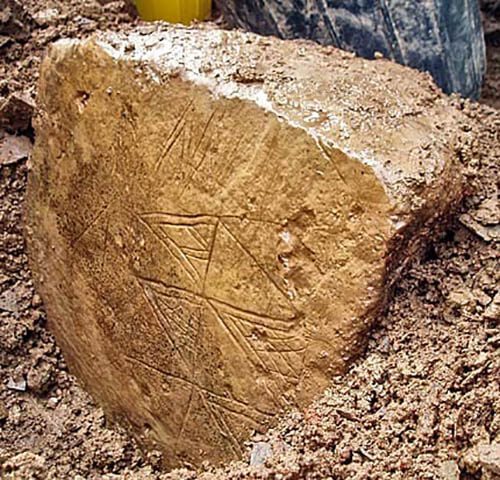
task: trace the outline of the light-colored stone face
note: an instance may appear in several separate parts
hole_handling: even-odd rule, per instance
[[[439,202],[424,189],[418,198],[427,211],[419,215],[414,200],[393,204],[398,192],[392,184],[385,184],[372,168],[289,117],[275,113],[245,96],[213,94],[209,85],[163,68],[164,79],[143,71],[144,64],[114,58],[93,42],[57,46],[45,63],[40,86],[40,115],[27,206],[30,255],[38,286],[44,298],[50,322],[71,366],[110,413],[129,422],[138,437],[163,449],[168,465],[235,458],[243,454],[242,444],[253,430],[263,430],[284,407],[305,406],[326,386],[331,375],[341,371],[362,346],[365,332],[384,303],[392,260],[406,250],[406,239],[395,245],[394,212],[399,209],[408,226],[432,221],[428,208],[440,214],[459,196],[458,177],[446,173],[452,188]],[[412,166],[406,156],[401,162],[409,180],[413,170],[433,174],[427,191],[432,192],[445,180],[433,170]],[[422,126],[416,126],[408,137],[411,147],[422,135]],[[257,38],[237,34],[232,41],[244,45]],[[211,39],[206,33],[193,31],[202,46]],[[434,152],[448,171],[447,151]],[[184,64],[159,50],[158,57]],[[319,55],[311,45],[310,55]]]

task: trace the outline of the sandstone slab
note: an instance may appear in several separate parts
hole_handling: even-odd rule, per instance
[[[70,366],[109,414],[124,421],[143,444],[162,448],[168,465],[225,460],[243,455],[242,443],[255,430],[265,429],[285,407],[307,405],[362,349],[367,331],[382,308],[400,271],[420,250],[432,230],[462,196],[462,178],[454,157],[452,125],[458,114],[426,76],[386,61],[365,61],[331,48],[212,29],[155,27],[81,41],[62,41],[53,46],[43,65],[39,89],[39,113],[36,123],[37,139],[27,198],[27,231],[30,260],[39,293],[43,296],[51,326]]]

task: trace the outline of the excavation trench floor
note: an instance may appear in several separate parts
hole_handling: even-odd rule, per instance
[[[289,412],[274,430],[248,443],[248,458],[219,469],[208,466],[202,473],[188,469],[162,474],[160,454],[153,452],[143,455],[127,433],[109,424],[100,410],[69,373],[55,341],[45,327],[46,320],[42,303],[32,286],[23,237],[23,202],[29,163],[20,156],[0,166],[0,477],[8,479],[50,478],[119,479],[327,478],[382,479],[470,479],[491,478],[493,450],[500,440],[500,376],[498,308],[499,296],[498,213],[495,209],[500,148],[499,82],[499,46],[488,45],[489,77],[480,105],[455,99],[456,107],[479,122],[480,135],[475,141],[473,131],[462,132],[471,153],[466,166],[471,193],[460,212],[442,236],[436,239],[421,262],[412,266],[399,284],[390,307],[371,337],[367,352],[343,378],[333,379],[331,388],[306,411]],[[0,43],[0,99],[18,91],[33,97],[36,91],[37,70],[45,48],[51,41],[68,36],[82,36],[101,28],[126,28],[132,21],[121,2],[109,2],[103,7],[91,0],[22,2],[34,19],[29,30]],[[252,450],[255,464],[271,449],[275,454],[259,467],[249,465]],[[494,17],[484,14],[491,32],[499,28]],[[493,44],[498,35],[490,35]],[[29,128],[23,134],[33,135]]]

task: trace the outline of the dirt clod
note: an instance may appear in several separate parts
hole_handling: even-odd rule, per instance
[[[21,42],[27,41],[31,32],[32,19],[28,11],[24,6],[23,3],[17,0],[2,0],[2,10],[0,10],[0,35],[1,35],[10,40]]]
[[[5,422],[8,417],[9,413],[3,402],[0,401],[0,427]]]
[[[5,462],[0,467],[1,478],[7,480],[16,480],[22,478],[28,480],[41,480],[46,478],[47,470],[43,457],[34,454],[30,452],[25,452],[14,456]]]
[[[452,460],[443,462],[440,470],[440,474],[439,478],[442,480],[460,480],[460,470],[456,462]]]
[[[479,461],[482,467],[488,472],[495,475],[500,475],[500,443],[495,442],[488,445],[481,445],[478,447]]]
[[[23,131],[27,131],[31,124],[31,120],[35,106],[34,102],[26,94],[12,93],[0,106],[0,128],[2,128],[12,132]]]

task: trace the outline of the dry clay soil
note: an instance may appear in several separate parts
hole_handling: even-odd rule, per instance
[[[435,239],[422,261],[412,266],[399,284],[389,309],[372,333],[366,355],[359,359],[344,377],[332,379],[332,386],[307,410],[286,413],[278,427],[248,444],[248,458],[220,468],[208,466],[198,473],[188,467],[169,473],[162,472],[159,452],[142,453],[125,432],[111,424],[67,370],[65,362],[51,334],[45,328],[46,318],[41,300],[33,288],[27,263],[23,233],[23,204],[29,161],[24,154],[8,162],[0,154],[0,479],[220,479],[225,478],[310,479],[487,479],[500,478],[500,394],[499,263],[498,246],[499,232],[498,191],[500,140],[499,52],[500,31],[497,2],[483,2],[488,44],[489,72],[481,104],[454,99],[454,105],[470,117],[470,124],[462,125],[463,160],[470,191],[462,207],[441,237]],[[21,92],[33,98],[36,92],[37,71],[46,46],[57,38],[86,35],[98,29],[122,29],[134,22],[121,2],[110,2],[102,6],[90,0],[30,0],[22,3],[28,14],[7,30],[0,10],[0,104],[10,93]],[[24,118],[9,117],[4,127],[33,141],[34,134]],[[4,141],[6,133],[0,130],[0,142]]]

